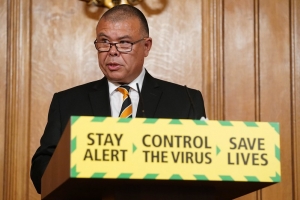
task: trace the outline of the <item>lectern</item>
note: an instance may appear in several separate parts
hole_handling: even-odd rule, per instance
[[[42,200],[77,199],[114,199],[118,200],[151,199],[220,199],[224,200],[236,198],[281,181],[280,165],[279,124],[271,122],[212,121],[141,118],[128,119],[104,117],[72,116],[51,159],[42,179]]]

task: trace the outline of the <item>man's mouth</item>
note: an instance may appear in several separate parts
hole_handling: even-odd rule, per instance
[[[107,68],[111,71],[115,71],[119,69],[120,69],[121,65],[119,63],[111,62],[106,64]]]

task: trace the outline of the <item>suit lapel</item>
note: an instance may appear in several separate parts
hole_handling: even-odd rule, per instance
[[[144,78],[143,85],[141,93],[143,99],[144,105],[142,108],[141,102],[140,98],[136,116],[137,117],[144,117],[142,111],[143,107],[145,111],[145,117],[149,118],[153,118],[155,114],[161,96],[163,92],[160,90],[159,85],[155,79],[146,71],[145,77]],[[90,93],[89,94],[90,100],[92,107],[94,116],[111,116],[110,103],[108,85],[107,79],[105,77],[99,81],[94,87],[94,91]]]
[[[99,81],[94,87],[95,91],[94,91],[89,94],[91,105],[92,105],[93,113],[94,116],[111,116],[110,103],[109,96],[108,83],[106,78],[105,77]]]
[[[142,102],[140,98],[139,103],[137,111],[137,117],[144,117],[142,111],[143,107],[144,107],[145,113],[145,117],[149,118],[153,118],[155,114],[162,92],[159,87],[159,85],[155,79],[146,71],[146,72],[143,83],[141,94],[143,100],[144,106],[142,106],[141,103]]]

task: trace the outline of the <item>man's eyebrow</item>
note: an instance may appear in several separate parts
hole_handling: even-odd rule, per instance
[[[128,35],[124,35],[124,36],[119,37],[118,40],[125,39],[132,39],[132,37]],[[105,37],[109,38],[109,36],[107,36],[107,35],[103,33],[100,33],[96,36],[99,37]]]
[[[125,35],[123,36],[117,39],[132,39],[132,37],[128,35]]]
[[[108,37],[103,33],[100,33],[96,36],[98,37],[102,37],[100,36]]]

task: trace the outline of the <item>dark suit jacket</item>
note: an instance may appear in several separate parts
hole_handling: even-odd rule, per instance
[[[39,194],[41,191],[41,180],[42,176],[69,119],[71,115],[84,116],[111,116],[108,83],[106,77],[100,80],[79,86],[54,94],[50,107],[47,124],[43,135],[40,142],[40,146],[37,150],[32,159],[31,174],[31,178]],[[189,89],[183,86],[153,78],[148,72],[146,72],[141,93],[144,104],[144,106],[141,106],[141,100],[139,103],[136,117],[143,117],[142,111],[142,107],[144,107],[145,117],[150,118],[199,119],[203,116],[206,117],[203,99],[199,90]]]

